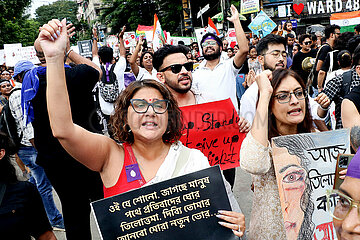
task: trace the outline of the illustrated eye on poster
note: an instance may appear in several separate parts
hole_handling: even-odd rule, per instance
[[[350,152],[349,133],[349,129],[343,129],[334,131],[317,133],[301,134],[277,137],[272,139],[273,160],[277,181],[287,240],[308,239],[336,239],[336,232],[333,226],[331,215],[329,213],[334,209],[328,209],[326,191],[333,189],[335,178],[335,171],[337,164],[337,156]],[[349,158],[343,157],[339,163],[342,166],[348,164]]]

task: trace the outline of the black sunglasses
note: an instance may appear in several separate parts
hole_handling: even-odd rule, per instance
[[[308,41],[304,42],[304,45],[309,45],[313,42],[311,41]]]
[[[188,63],[180,64],[174,64],[164,68],[158,72],[164,72],[168,70],[170,67],[171,69],[171,70],[174,74],[178,74],[181,70],[183,66],[186,70],[187,71],[192,71],[193,69],[193,62],[186,62]]]

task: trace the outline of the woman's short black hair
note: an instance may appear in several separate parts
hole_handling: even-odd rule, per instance
[[[182,123],[182,118],[181,111],[178,106],[173,96],[169,90],[162,84],[155,80],[145,79],[146,80],[136,81],[131,83],[128,87],[123,90],[116,101],[115,106],[115,111],[114,115],[110,118],[110,122],[114,135],[115,139],[121,142],[126,142],[131,144],[134,142],[134,138],[133,134],[130,130],[129,126],[127,122],[127,117],[128,109],[130,105],[130,101],[135,94],[142,88],[153,88],[159,91],[162,96],[164,100],[169,100],[168,109],[168,122],[167,129],[162,138],[164,143],[172,143],[178,141],[182,135],[181,133]]]
[[[113,59],[113,49],[109,47],[105,46],[103,46],[99,48],[98,53],[99,57],[103,64],[104,63],[111,63]]]
[[[144,51],[146,52],[143,52],[140,58],[140,66],[143,67],[144,67],[143,64],[143,58],[144,58],[146,54],[150,54],[152,58],[154,58],[154,54],[153,53],[149,51]]]

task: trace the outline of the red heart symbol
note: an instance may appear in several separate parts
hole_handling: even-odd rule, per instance
[[[293,4],[293,8],[295,12],[299,15],[300,15],[304,8],[304,4],[302,3],[298,4]]]

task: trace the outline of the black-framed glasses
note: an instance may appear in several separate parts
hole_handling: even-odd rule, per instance
[[[131,99],[130,102],[133,109],[136,113],[146,113],[148,110],[150,105],[152,107],[154,112],[158,114],[162,114],[166,112],[168,108],[169,100],[156,100],[152,103],[147,102],[146,100],[140,99]]]
[[[358,216],[360,220],[360,201],[356,201],[350,197],[338,190],[334,189],[330,190],[326,190],[327,205],[327,209],[330,215],[334,218],[338,220],[344,220],[352,209],[353,207],[357,208]]]
[[[275,97],[278,101],[278,102],[282,104],[290,102],[291,97],[292,93],[298,100],[302,100],[306,98],[306,91],[302,89],[301,89],[290,92],[282,92],[278,94],[274,95],[274,99]]]
[[[308,45],[312,44],[312,41],[308,41],[304,42],[304,45]]]
[[[171,71],[175,74],[179,74],[177,73],[181,72],[182,67],[183,67],[187,70],[185,71],[192,71],[193,69],[193,62],[187,62],[183,64],[174,64],[166,67],[159,71],[159,72],[163,72],[167,71],[170,67]]]
[[[283,58],[287,58],[288,55],[286,51],[282,51],[282,52],[278,50],[274,50],[268,53],[263,54],[266,55],[272,55],[274,58],[279,59],[281,55]]]

